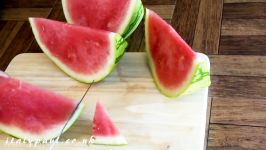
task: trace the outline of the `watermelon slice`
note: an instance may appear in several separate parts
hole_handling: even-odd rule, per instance
[[[75,24],[101,29],[118,33],[126,38],[135,30],[141,21],[143,17],[144,13],[144,9],[141,0],[62,0],[63,9],[66,19],[70,23]]]
[[[2,72],[0,72],[0,129],[10,135],[20,138],[30,140],[47,140],[58,136],[71,115],[77,104],[77,102],[68,98],[61,96],[47,90],[36,87],[27,83],[22,82],[18,80],[11,78]],[[78,117],[81,112],[84,105],[81,104],[72,117],[66,126],[65,131],[71,126]]]
[[[120,35],[111,32],[73,25],[68,24],[52,20],[40,18],[29,18],[30,22],[33,32],[38,43],[41,48],[46,55],[60,68],[67,74],[73,78],[79,81],[87,83],[96,82],[101,80],[105,78],[112,70],[123,54],[126,47],[127,47],[127,43]]]
[[[174,29],[157,14],[151,10],[147,9],[145,19],[145,31],[146,49],[148,57],[148,63],[157,86],[162,93],[169,97],[176,97],[185,94],[192,93],[202,88],[210,85],[210,69],[206,61],[209,59],[201,54],[194,52],[190,46],[186,43]]]
[[[93,143],[91,144],[106,145],[126,145],[127,143],[126,139],[121,135],[120,134],[117,128],[108,115],[107,111],[105,109],[100,102],[97,102],[96,104],[96,108],[94,116],[93,123],[92,135],[94,140],[90,141]]]

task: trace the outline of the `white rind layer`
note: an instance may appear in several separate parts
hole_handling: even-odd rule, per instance
[[[109,137],[101,136],[93,136],[94,138],[91,142],[92,144],[101,145],[126,145],[128,144],[126,140],[123,136],[119,135],[115,136],[107,136]]]
[[[68,23],[69,23],[73,24],[73,20],[69,13],[67,2],[69,0],[63,0],[61,1],[62,3],[63,11],[66,19]]]
[[[39,33],[35,24],[34,18],[29,18],[30,23],[37,42],[45,54],[62,70],[67,74],[73,78],[77,80],[85,83],[89,83],[96,82],[101,80],[109,74],[112,70],[115,64],[116,57],[115,54],[116,52],[115,41],[116,43],[115,38],[116,34],[110,32],[109,38],[110,42],[110,51],[109,55],[106,60],[107,60],[106,64],[97,72],[93,74],[81,74],[74,71],[54,56],[53,55],[43,42],[41,40]]]
[[[0,130],[15,137],[22,139],[29,140],[48,140],[57,137],[61,132],[66,122],[66,121],[64,122],[59,124],[39,134],[34,134],[30,132],[28,132],[20,128],[13,126],[9,126],[2,123],[0,123]],[[64,132],[70,128],[70,127],[75,121],[81,113],[84,107],[84,103],[80,104],[78,109],[77,109],[75,113],[69,121],[64,130]],[[29,121],[28,123],[30,123]]]
[[[38,135],[39,134],[33,134],[29,132],[23,131],[23,130],[19,128],[14,126],[12,127],[6,126],[8,125],[0,124],[0,128],[2,131],[15,137],[27,140],[46,140],[51,139],[59,135],[62,128],[63,128],[64,124],[57,125],[57,126],[43,133]]]

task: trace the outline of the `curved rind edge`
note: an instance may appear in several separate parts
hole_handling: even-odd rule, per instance
[[[143,19],[144,13],[144,7],[141,1],[142,0],[136,0],[136,3],[133,11],[131,12],[132,14],[129,21],[131,21],[126,24],[128,24],[126,28],[124,30],[122,36],[126,39],[134,32],[139,25],[142,19]]]
[[[45,134],[41,136],[39,135],[35,135],[28,133],[22,132],[24,131],[20,129],[15,127],[9,127],[5,125],[0,124],[0,130],[5,133],[14,137],[26,140],[33,141],[49,140],[55,138],[60,135],[61,132],[65,124],[66,123],[63,123],[59,125],[51,130],[50,129],[50,133],[48,132]],[[82,105],[80,105],[73,116],[69,121],[64,131],[62,132],[64,132],[70,128],[74,123],[80,115],[84,107],[83,103]]]
[[[142,3],[141,0],[131,0],[130,2],[130,6],[127,11],[126,15],[125,15],[123,20],[120,26],[116,32],[121,35],[126,39],[127,38],[133,33],[140,23],[143,17],[144,13],[144,8]],[[63,12],[67,22],[73,24],[74,22],[69,12],[70,12],[68,8],[67,0],[62,0],[62,4]]]
[[[210,65],[208,57],[206,55],[197,53],[197,58],[194,62],[193,64],[193,68],[191,69],[192,73],[190,73],[191,76],[187,78],[189,79],[182,89],[183,90],[172,91],[165,89],[160,83],[158,79],[154,70],[154,67],[149,50],[149,46],[148,41],[149,37],[148,36],[148,23],[149,9],[146,8],[145,23],[145,48],[147,53],[148,63],[149,68],[154,81],[157,88],[162,94],[170,98],[175,98],[183,95],[190,94],[204,87],[206,87],[210,85],[210,77],[209,80],[207,76],[207,78],[204,78],[204,82],[199,82],[191,84],[191,83],[195,77],[194,77],[199,69],[202,69],[202,65],[198,65],[203,63],[201,62],[205,60],[208,67]],[[199,59],[199,57],[204,57],[203,59]],[[206,68],[207,67],[203,68],[206,69]]]
[[[63,10],[64,15],[67,22],[69,23],[73,23],[73,20],[69,13],[67,2],[69,0],[62,0],[61,2]]]
[[[110,32],[109,36],[110,44],[110,54],[107,59],[108,62],[107,63],[102,70],[102,72],[97,72],[98,74],[91,76],[93,75],[88,76],[81,74],[76,73],[70,69],[70,68],[65,65],[58,59],[52,55],[47,47],[42,43],[40,38],[39,33],[37,30],[34,22],[34,18],[29,18],[29,21],[31,25],[33,32],[33,33],[38,44],[42,50],[52,61],[55,64],[64,72],[69,76],[74,79],[81,82],[86,83],[98,82],[102,80],[110,74],[113,69],[115,65],[116,59],[116,42],[115,38],[118,34]]]
[[[63,132],[67,131],[74,123],[78,118],[84,109],[85,106],[84,103],[80,103],[80,104],[71,118],[65,128]]]

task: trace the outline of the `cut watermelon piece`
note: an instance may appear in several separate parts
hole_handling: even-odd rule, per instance
[[[99,81],[105,78],[112,70],[123,54],[127,46],[127,42],[119,35],[111,32],[73,25],[68,24],[61,22],[40,18],[30,18],[30,23],[32,27],[33,32],[38,43],[41,48],[46,55],[60,68],[67,74],[73,78],[81,82],[90,83]]]
[[[92,135],[93,137],[92,144],[105,145],[126,145],[127,143],[126,139],[119,133],[119,131],[115,125],[110,118],[107,112],[100,102],[97,102],[94,116],[93,123]]]
[[[135,30],[141,21],[144,15],[144,8],[142,4],[141,0],[83,0],[62,0],[63,9],[66,19],[69,23],[81,25],[90,27],[115,32],[121,35],[126,38]]]
[[[6,133],[19,138],[30,140],[47,140],[58,136],[71,115],[77,104],[77,102],[68,98],[61,96],[47,90],[39,88],[34,86],[9,77],[0,71],[0,129]],[[64,131],[66,131],[74,122],[78,117],[81,112],[84,105],[81,104],[69,121]]]
[[[147,52],[149,65],[156,84],[160,91],[164,94],[169,97],[176,97],[185,94],[192,93],[203,87],[210,86],[210,69],[206,61],[209,58],[204,57],[203,54],[195,53],[192,49],[180,36],[171,26],[158,15],[154,12],[148,9],[146,10],[145,25],[145,30],[146,50]]]

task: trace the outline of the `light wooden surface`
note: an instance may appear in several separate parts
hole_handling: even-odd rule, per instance
[[[160,94],[154,84],[147,66],[145,53],[126,53],[117,67],[104,81],[93,85],[85,98],[86,107],[77,122],[63,135],[62,139],[77,139],[78,142],[89,138],[91,134],[92,120],[96,100],[101,101],[108,111],[113,120],[117,125],[123,135],[127,138],[129,145],[121,147],[89,146],[93,149],[102,149],[151,150],[160,150],[164,149],[175,150],[197,150],[204,149],[207,115],[207,103],[208,89],[206,88],[192,95],[182,97],[174,99],[170,99]],[[59,93],[77,100],[81,98],[88,85],[77,82],[68,77],[60,70],[43,54],[29,54],[20,54],[11,62],[6,71],[11,76],[33,84]],[[60,144],[55,146],[57,149],[76,148],[89,148],[84,144]],[[7,146],[4,142],[8,136],[4,134],[0,134],[0,140],[4,149],[26,147],[25,145],[19,146],[14,144]],[[37,146],[36,149],[45,149],[48,145]]]

